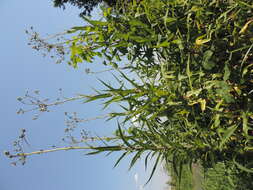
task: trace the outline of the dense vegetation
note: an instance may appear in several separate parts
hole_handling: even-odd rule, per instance
[[[107,151],[111,152],[122,151],[122,155],[115,165],[119,163],[121,159],[129,154],[134,153],[131,166],[144,154],[146,162],[152,157],[156,157],[156,161],[151,174],[151,178],[159,162],[163,161],[169,164],[179,183],[186,165],[191,166],[195,163],[199,163],[208,176],[214,175],[212,168],[223,167],[232,189],[252,189],[252,183],[253,117],[253,59],[252,55],[253,39],[252,11],[253,7],[251,0],[186,0],[144,0],[139,2],[134,1],[126,6],[121,7],[120,11],[110,8],[103,8],[103,20],[94,20],[84,17],[88,25],[74,27],[62,35],[66,38],[69,34],[71,39],[53,44],[42,40],[37,33],[32,34],[31,43],[35,49],[45,49],[49,52],[55,50],[62,60],[69,58],[68,64],[76,68],[83,62],[92,62],[96,56],[103,58],[106,66],[118,73],[115,77],[118,84],[113,86],[103,81],[105,89],[97,92],[97,95],[80,95],[75,99],[83,99],[87,102],[103,99],[105,108],[115,103],[121,105],[122,111],[108,114],[108,119],[118,118],[118,128],[112,137],[106,137],[107,146],[92,145],[85,147],[66,147],[61,149],[92,149],[94,154]],[[6,154],[12,158],[18,157],[23,160],[29,155],[50,151],[50,150],[28,153]],[[38,103],[38,109],[43,112],[48,108],[48,104]]]

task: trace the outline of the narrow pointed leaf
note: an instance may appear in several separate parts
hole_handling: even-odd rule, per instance
[[[86,155],[93,155],[98,154],[102,152],[101,150],[97,150],[99,151],[95,151],[87,153]]]
[[[133,148],[132,146],[125,138],[119,123],[118,121],[118,127],[120,136],[123,141],[128,147]]]
[[[145,184],[145,185],[149,183],[153,176],[155,171],[156,171],[157,166],[160,160],[160,157],[163,155],[160,153],[157,158],[152,170],[149,178]]]
[[[245,167],[245,166],[242,165],[237,162],[236,161],[234,157],[233,161],[237,166],[238,168],[244,171],[249,173],[253,173],[253,168],[250,169]]]
[[[234,125],[230,127],[224,131],[224,135],[222,137],[221,143],[220,143],[219,147],[221,150],[222,147],[229,139],[233,134],[236,129],[237,129],[237,125]]]
[[[133,167],[136,162],[140,157],[143,152],[143,150],[141,150],[137,152],[132,159],[130,165],[129,170]]]
[[[117,166],[124,157],[128,154],[130,153],[128,152],[124,152],[118,159],[114,165],[113,168],[117,167]]]
[[[144,165],[145,163],[145,170],[147,170],[148,163],[148,159],[151,153],[150,151],[145,158]]]

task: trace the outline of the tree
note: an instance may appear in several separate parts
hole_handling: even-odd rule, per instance
[[[60,7],[65,8],[65,4],[69,3],[70,4],[79,8],[83,10],[81,13],[81,15],[90,15],[91,11],[97,6],[101,3],[103,2],[107,4],[107,5],[111,7],[116,5],[116,1],[118,0],[53,0],[54,6],[56,7]]]
[[[227,168],[233,166],[233,175],[245,182],[243,188],[240,182],[234,180],[234,187],[238,189],[250,189],[252,178],[252,160],[253,92],[252,35],[252,9],[251,0],[237,0],[233,1],[205,0],[181,1],[145,0],[138,3],[134,2],[127,7],[127,11],[119,12],[110,8],[103,10],[104,20],[93,20],[83,17],[89,25],[74,27],[63,34],[65,40],[68,34],[75,35],[64,41],[51,44],[40,39],[36,32],[32,37],[32,43],[37,49],[46,48],[47,52],[53,49],[69,59],[68,64],[76,68],[83,62],[92,62],[96,56],[104,58],[104,64],[119,74],[115,76],[118,86],[114,87],[104,81],[100,81],[105,87],[105,91],[100,91],[95,95],[81,95],[75,99],[83,99],[87,102],[103,99],[105,108],[115,103],[120,104],[122,111],[107,114],[108,119],[118,118],[117,124],[118,128],[111,137],[105,137],[108,141],[107,146],[69,147],[58,149],[28,153],[6,154],[10,157],[24,159],[29,155],[52,151],[74,149],[88,149],[95,150],[89,154],[94,154],[106,151],[110,152],[122,151],[122,155],[115,165],[119,163],[121,159],[131,153],[135,153],[129,166],[133,166],[141,156],[145,154],[147,162],[151,157],[156,156],[156,161],[152,171],[151,178],[159,161],[164,161],[172,166],[174,172],[180,181],[183,166],[187,164],[200,163],[206,171],[221,163]],[[37,108],[45,110],[49,105],[41,102]],[[126,58],[128,63],[124,63]]]

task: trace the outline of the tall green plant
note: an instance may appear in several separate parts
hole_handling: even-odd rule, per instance
[[[124,151],[119,161],[130,152],[136,152],[131,163],[131,167],[145,151],[149,152],[146,159],[157,154],[155,166],[151,176],[160,160],[172,163],[176,174],[180,177],[183,165],[200,161],[205,169],[209,168],[221,161],[225,163],[232,163],[246,175],[253,172],[251,167],[253,128],[253,67],[252,60],[253,21],[252,16],[253,6],[250,0],[193,0],[189,1],[177,0],[168,1],[160,0],[144,0],[137,3],[136,1],[119,12],[111,9],[103,9],[103,20],[94,20],[84,17],[88,25],[75,27],[67,31],[64,35],[75,35],[68,40],[55,44],[46,43],[37,36],[32,35],[32,43],[36,49],[45,48],[49,51],[52,49],[61,50],[61,56],[69,56],[69,65],[77,68],[80,63],[93,61],[96,56],[104,58],[104,64],[119,73],[115,80],[119,82],[118,87],[114,87],[104,81],[100,81],[105,87],[105,91],[100,91],[95,95],[80,95],[87,102],[103,99],[105,108],[115,103],[121,105],[122,112],[110,113],[108,119],[117,118],[121,121],[115,135],[122,144],[102,147],[89,146],[98,153],[105,151]],[[25,156],[21,153],[15,156]],[[125,125],[123,129],[119,126]]]

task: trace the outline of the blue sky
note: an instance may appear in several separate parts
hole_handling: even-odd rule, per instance
[[[128,163],[129,159],[124,160],[118,168],[112,169],[115,161],[118,155],[112,155],[105,158],[105,155],[89,156],[85,156],[83,151],[74,151],[53,153],[45,155],[34,156],[29,159],[26,165],[14,167],[9,164],[12,161],[3,156],[2,151],[12,149],[11,145],[18,135],[21,128],[26,128],[28,137],[31,147],[27,147],[27,151],[32,151],[37,149],[50,147],[50,145],[61,145],[61,139],[64,135],[64,112],[78,112],[79,116],[85,118],[93,117],[102,114],[100,103],[84,105],[79,101],[52,108],[52,112],[41,115],[38,120],[32,120],[34,113],[29,113],[22,115],[17,115],[16,112],[22,106],[16,99],[20,96],[24,95],[26,91],[40,90],[42,97],[54,99],[59,96],[58,89],[62,88],[65,97],[71,97],[81,93],[86,94],[92,92],[91,87],[99,88],[102,86],[95,80],[94,76],[86,75],[83,67],[77,70],[73,69],[65,64],[56,65],[52,59],[44,58],[40,53],[33,50],[27,45],[28,39],[24,31],[31,26],[42,35],[51,34],[63,31],[71,27],[84,24],[82,20],[78,17],[79,10],[69,6],[65,11],[59,9],[53,8],[51,0],[27,0],[23,1],[13,0],[0,0],[0,7],[1,26],[0,45],[0,58],[1,62],[0,79],[0,110],[1,120],[0,147],[0,190],[7,190],[21,189],[32,190],[53,190],[57,189],[66,190],[100,190],[104,189],[115,190],[130,190],[141,189],[136,185],[134,177],[137,172],[139,177],[138,185],[143,184],[149,175],[144,172],[144,166],[141,162],[129,172],[128,169]],[[89,131],[93,130],[102,135],[109,134],[115,126],[116,122],[106,122],[102,120],[98,120],[80,125],[81,128]],[[164,189],[167,176],[159,170],[152,182],[143,189],[148,190],[160,190]],[[104,74],[97,76],[105,81],[110,80],[109,76]],[[99,60],[89,67],[98,70]]]

